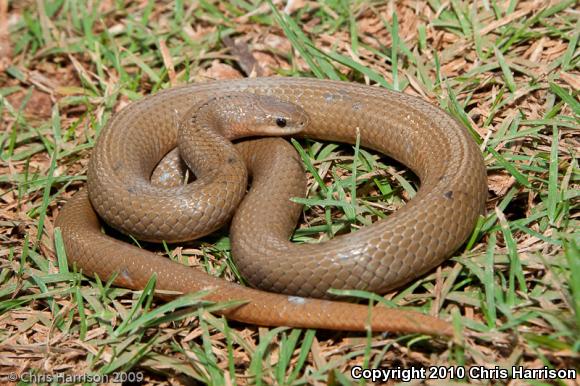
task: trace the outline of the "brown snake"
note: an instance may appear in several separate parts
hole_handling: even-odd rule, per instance
[[[68,258],[87,274],[107,279],[116,274],[115,285],[141,290],[154,272],[157,276],[156,289],[185,293],[211,289],[206,298],[211,301],[243,300],[245,304],[219,312],[232,320],[268,326],[284,326],[346,330],[364,330],[368,325],[374,331],[415,332],[450,335],[452,330],[448,322],[414,312],[311,298],[327,296],[327,289],[357,289],[385,293],[429,271],[450,256],[468,237],[479,215],[483,212],[487,192],[486,172],[480,151],[467,131],[445,112],[418,98],[380,88],[350,83],[299,78],[262,78],[203,83],[169,89],[135,102],[116,114],[100,134],[89,165],[88,186],[90,201],[85,191],[78,192],[63,208],[55,224],[61,228]],[[305,194],[303,172],[293,147],[281,139],[275,138],[243,142],[234,146],[207,128],[213,125],[230,139],[239,135],[227,127],[247,126],[262,125],[267,134],[278,126],[282,135],[297,132],[299,136],[354,144],[359,131],[361,145],[392,157],[412,169],[421,180],[421,188],[409,203],[392,215],[358,231],[320,244],[293,244],[289,242],[301,208],[288,199]],[[220,227],[237,207],[231,227],[232,253],[243,276],[260,291],[231,283],[114,239],[102,233],[93,207],[114,227],[143,239],[173,241],[206,234]],[[191,152],[196,182],[170,187],[151,185],[150,178],[159,160],[178,145],[178,130],[199,140],[197,148],[180,144],[180,153]],[[242,203],[238,204],[246,189],[244,161],[248,165],[253,187]],[[217,142],[229,149],[210,152]],[[217,195],[218,186],[226,190],[226,198]],[[243,96],[254,94],[266,97],[250,97],[247,102]],[[189,201],[188,195],[196,196],[197,202]],[[276,182],[262,183],[273,176]],[[229,155],[238,153],[245,161]],[[162,181],[164,172],[155,172]]]

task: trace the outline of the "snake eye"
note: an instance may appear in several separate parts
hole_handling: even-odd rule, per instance
[[[286,119],[282,118],[283,117],[280,117],[276,118],[276,124],[277,126],[282,128],[286,126],[287,122]]]

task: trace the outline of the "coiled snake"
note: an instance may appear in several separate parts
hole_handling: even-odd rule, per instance
[[[67,255],[84,273],[106,279],[117,273],[115,284],[141,290],[153,273],[157,274],[157,289],[187,292],[211,289],[208,301],[244,300],[246,304],[220,312],[230,319],[261,325],[356,330],[370,326],[374,331],[419,332],[435,334],[451,334],[448,322],[414,312],[367,306],[322,299],[330,288],[363,290],[385,293],[419,276],[441,263],[465,241],[483,210],[487,193],[486,172],[479,149],[466,130],[445,112],[418,98],[380,88],[350,83],[300,78],[261,78],[195,84],[169,89],[135,102],[114,116],[100,135],[89,165],[88,190],[77,193],[64,207],[55,224],[61,227]],[[233,145],[215,131],[230,138],[249,135],[294,135],[353,144],[359,131],[361,146],[381,152],[403,163],[416,173],[422,184],[417,194],[408,204],[389,217],[363,229],[320,244],[292,244],[288,240],[295,226],[301,208],[288,199],[305,194],[303,168],[291,145],[279,138],[254,140]],[[231,226],[232,253],[242,274],[257,290],[231,283],[103,235],[95,209],[111,226],[145,240],[179,241],[208,234],[223,225],[237,210]],[[156,185],[149,182],[154,169],[165,154],[177,154],[178,134],[195,139],[194,144],[179,144],[179,152],[186,157],[197,179],[186,186],[166,179],[178,166],[168,158],[154,174]],[[252,178],[252,189],[239,205],[246,190],[246,163]],[[274,175],[275,182],[265,182]]]

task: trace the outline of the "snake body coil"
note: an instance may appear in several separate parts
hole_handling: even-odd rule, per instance
[[[375,331],[420,332],[436,334],[451,334],[450,325],[438,319],[412,312],[375,307],[370,314],[367,306],[309,298],[327,296],[327,289],[361,289],[382,293],[408,282],[438,265],[459,247],[469,235],[479,215],[483,212],[487,191],[485,167],[479,150],[465,129],[443,111],[417,98],[379,88],[341,82],[296,78],[259,78],[191,85],[165,90],[128,106],[115,116],[101,134],[93,153],[89,170],[90,203],[86,192],[80,192],[67,203],[58,218],[68,258],[87,274],[106,279],[117,273],[115,284],[141,290],[153,273],[157,274],[157,289],[185,292],[212,290],[206,299],[215,301],[242,300],[248,303],[220,312],[231,319],[257,324],[345,330],[363,330],[367,324]],[[149,185],[149,177],[160,159],[177,145],[179,122],[192,107],[228,94],[249,94],[268,97],[296,106],[310,121],[298,135],[316,139],[354,143],[359,132],[362,146],[386,154],[411,168],[421,180],[421,187],[415,197],[403,208],[387,218],[351,234],[317,245],[310,244],[294,245],[288,241],[298,215],[299,206],[288,204],[289,198],[303,193],[303,177],[293,149],[278,138],[238,144],[236,150],[250,167],[253,178],[252,190],[239,207],[232,223],[232,252],[244,276],[256,287],[285,295],[243,287],[211,276],[103,235],[93,207],[101,214],[105,213],[117,228],[139,234],[146,239],[182,239],[184,233],[207,233],[202,226],[225,214],[228,204],[208,190],[195,205],[172,193],[161,199],[163,188]],[[220,164],[233,167],[220,184],[229,186],[230,179],[241,179],[237,163],[224,156]],[[193,220],[187,215],[194,206],[209,206],[211,214]],[[273,173],[284,173],[277,176],[278,188],[263,183]],[[229,192],[237,197],[242,191],[232,183]],[[210,171],[217,163],[210,162],[204,166]],[[134,201],[130,196],[138,194],[140,198]],[[205,182],[203,177],[191,185]]]

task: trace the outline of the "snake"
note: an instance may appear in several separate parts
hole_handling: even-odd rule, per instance
[[[98,137],[88,166],[87,189],[80,190],[60,209],[55,225],[60,228],[67,259],[85,274],[108,280],[121,287],[142,290],[154,274],[156,294],[163,299],[203,291],[207,302],[239,302],[216,312],[228,319],[256,325],[352,331],[377,331],[453,335],[453,326],[447,321],[416,311],[370,304],[357,304],[341,294],[356,290],[384,294],[420,277],[441,264],[465,243],[485,209],[487,193],[486,169],[479,147],[467,129],[442,109],[418,97],[380,87],[352,82],[288,77],[267,77],[203,82],[168,88],[133,102],[113,115]],[[283,138],[289,136],[352,144],[388,156],[409,168],[421,182],[416,194],[402,208],[372,224],[319,243],[295,243],[290,241],[302,209],[292,198],[305,196],[304,167],[293,146]],[[209,234],[230,221],[231,253],[241,274],[250,286],[234,283],[112,237],[102,232],[102,219],[112,227],[142,240],[176,242]],[[189,168],[196,179],[190,182],[173,177]],[[186,166],[175,157],[184,157]]]

